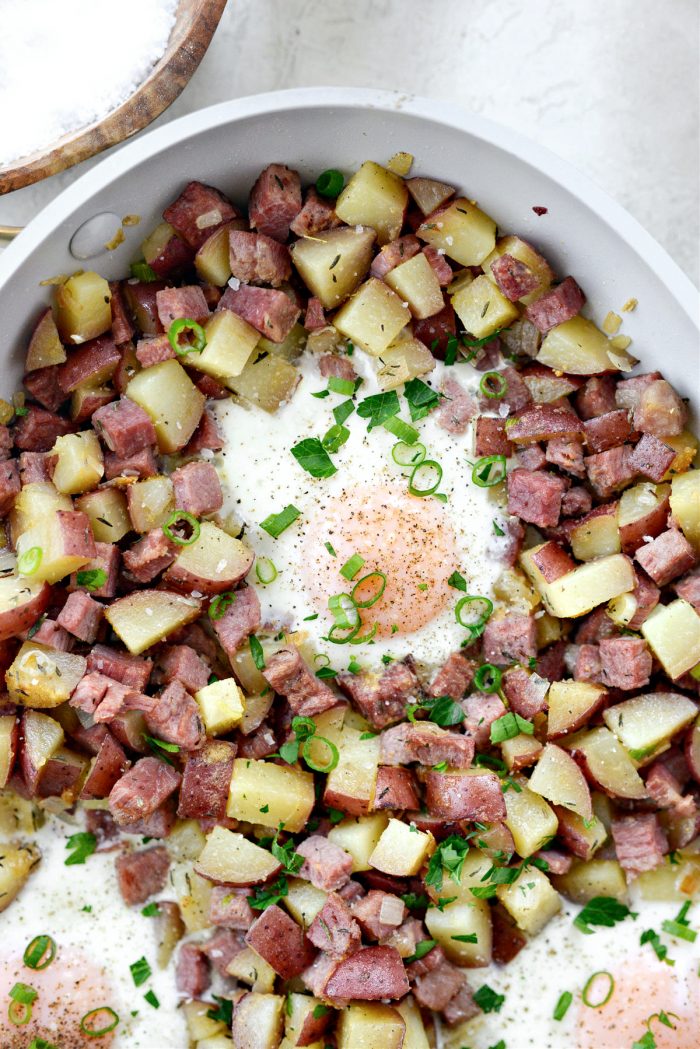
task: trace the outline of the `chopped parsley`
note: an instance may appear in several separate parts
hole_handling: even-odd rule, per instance
[[[465,593],[467,592],[467,582],[460,572],[454,571],[447,580],[449,586],[450,586]]]
[[[143,955],[140,959],[130,965],[130,970],[135,987],[141,987],[151,977],[152,973],[151,966]]]
[[[427,873],[425,877],[425,885],[434,887],[439,891],[443,885],[444,872],[448,873],[453,882],[459,883],[465,859],[470,846],[468,839],[455,835],[449,835],[438,847],[429,862]]]
[[[414,715],[418,711],[426,711],[429,720],[443,727],[455,725],[463,721],[466,715],[463,710],[449,695],[433,698],[426,698],[417,704],[411,704],[406,707],[407,717],[413,723],[417,722]]]
[[[260,672],[266,667],[264,652],[261,644],[258,638],[253,633],[249,637],[249,646],[251,654],[255,666]]]
[[[434,390],[420,379],[414,378],[404,384],[404,395],[409,406],[411,421],[415,422],[428,415],[440,402],[442,395]]]
[[[400,407],[398,397],[395,389],[378,394],[369,396],[360,401],[357,407],[357,413],[361,418],[368,419],[368,431],[381,424],[387,419],[399,413]]]
[[[405,964],[409,964],[422,958],[430,952],[437,945],[437,941],[433,939],[426,939],[428,940],[419,941],[416,945],[414,953],[408,957],[404,959]]]
[[[89,832],[79,832],[69,837],[66,842],[66,848],[73,850],[65,861],[65,865],[80,865],[85,863],[86,859],[96,851],[97,845],[97,840],[95,835]]]
[[[497,994],[489,985],[485,984],[474,993],[473,998],[476,1004],[481,1008],[484,1013],[499,1012],[505,1001],[505,995]]]
[[[629,916],[636,918],[636,913],[632,912],[629,908],[612,897],[598,896],[591,899],[583,908],[579,914],[574,920],[574,925],[582,932],[589,935],[595,931],[590,926],[612,927],[617,923],[622,921]]]
[[[513,711],[510,711],[493,722],[490,729],[490,739],[491,743],[496,744],[516,737],[521,733],[529,735],[533,735],[534,729],[532,722],[528,721]]]
[[[314,437],[305,439],[291,447],[291,453],[303,469],[315,478],[327,478],[336,473],[337,469],[319,438]]]

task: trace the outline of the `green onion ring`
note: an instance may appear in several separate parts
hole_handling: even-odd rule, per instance
[[[301,749],[302,755],[307,765],[314,771],[322,773],[329,773],[338,766],[339,754],[337,747],[327,738],[313,734],[304,741]],[[330,761],[325,765],[319,765],[314,762],[310,755],[310,746],[315,740],[324,744],[329,748],[330,754]]]
[[[30,1022],[32,1015],[32,1005],[24,1002],[11,1000],[8,1010],[8,1018],[13,1025],[18,1026],[24,1026]]]
[[[119,1016],[111,1007],[105,1006],[101,1006],[89,1011],[81,1018],[80,1025],[80,1030],[89,1037],[98,1038],[115,1029],[119,1022]],[[100,1028],[93,1027],[93,1023],[97,1021],[102,1013],[107,1013],[107,1018],[111,1018],[111,1022]]]
[[[402,467],[407,467],[413,470],[425,460],[426,452],[425,446],[421,443],[416,443],[410,446],[403,441],[398,441],[392,448],[392,457],[395,463]]]
[[[480,389],[483,395],[492,399],[503,397],[508,388],[508,383],[505,377],[501,373],[494,371],[485,372],[480,382]]]
[[[40,566],[43,555],[43,551],[41,547],[35,546],[30,548],[19,556],[17,563],[17,567],[19,572],[24,575],[30,575],[36,572]]]
[[[177,356],[185,356],[193,352],[200,353],[204,350],[207,344],[205,331],[200,324],[190,318],[177,318],[171,325],[168,331],[168,339],[173,350]],[[187,331],[192,332],[195,340],[191,343],[181,344],[179,340],[180,335]]]
[[[199,521],[191,514],[181,509],[176,509],[169,517],[162,529],[167,538],[178,545],[185,546],[191,545],[199,538],[201,529]],[[180,521],[189,524],[192,530],[192,535],[188,538],[181,537],[172,532],[171,527]]]
[[[493,611],[493,602],[489,599],[480,595],[467,595],[459,600],[455,608],[455,618],[459,625],[472,632],[475,637],[481,633]],[[470,622],[466,622],[461,618],[462,610],[479,601],[484,609],[480,616],[474,607],[471,612],[476,614],[476,618]]]
[[[354,635],[349,639],[349,644],[356,645],[366,643],[373,639],[377,632],[378,628],[378,625],[375,621],[369,633],[360,636]]]
[[[321,196],[334,198],[338,196],[342,190],[344,185],[344,177],[341,172],[336,169],[328,169],[319,175],[315,185],[316,190]]]
[[[23,957],[23,961],[26,966],[36,971],[40,971],[48,967],[55,958],[57,949],[56,944],[52,937],[42,934],[35,937],[29,944],[25,950]]]
[[[503,455],[493,455],[480,458],[474,465],[472,471],[472,482],[480,487],[492,487],[500,483],[505,479],[506,473],[506,457]],[[491,466],[496,466],[500,469],[495,470],[495,476],[491,476]]]
[[[476,672],[473,681],[474,685],[478,691],[489,694],[498,692],[501,684],[502,673],[500,669],[492,664],[487,663],[480,666]]]
[[[255,568],[257,578],[261,584],[268,585],[274,581],[278,575],[277,569],[273,561],[266,557],[257,557]]]
[[[386,588],[387,582],[387,577],[383,572],[377,571],[373,571],[361,577],[355,584],[350,596],[356,608],[361,609],[369,608],[376,604],[383,594]],[[356,600],[355,594],[359,587],[368,580],[372,579],[373,577],[377,577],[380,581],[379,589],[369,600],[363,601]]]
[[[342,593],[329,597],[328,602],[329,609],[334,618],[336,626],[342,629],[352,629],[361,625],[359,614],[357,607],[352,596],[346,593]]]
[[[209,618],[215,621],[221,619],[229,607],[233,604],[236,599],[235,593],[231,591],[227,591],[214,597],[209,606],[208,612]]]
[[[414,467],[409,479],[409,493],[415,496],[424,497],[433,494],[438,488],[442,479],[443,471],[442,466],[434,460],[429,460],[425,459]],[[422,488],[418,487],[415,482],[420,471],[431,470],[437,471],[437,478],[434,483],[430,487]]]
[[[336,631],[344,629],[340,627],[337,623],[330,629],[325,639],[326,640],[334,644],[343,644],[350,643],[359,631],[362,625],[360,621],[356,626],[348,631],[344,637],[340,638],[333,636]]]
[[[314,657],[314,664],[321,667],[325,667],[330,666],[331,661],[327,654],[323,653],[317,653]],[[323,660],[326,662],[319,662]]]
[[[582,999],[585,1005],[592,1008],[599,1008],[605,1005],[611,999],[615,986],[615,981],[611,973],[607,971],[599,971],[592,974],[587,981],[582,992]],[[609,985],[607,993],[604,998],[597,1002],[589,1001],[588,994],[592,984],[598,977],[606,977],[609,981]]]

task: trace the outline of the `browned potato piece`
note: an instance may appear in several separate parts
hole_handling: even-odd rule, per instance
[[[442,290],[436,275],[427,258],[422,252],[412,258],[398,265],[386,274],[385,281],[403,300],[407,301],[414,317],[420,319],[429,317],[441,311],[444,306]]]
[[[354,226],[350,228],[331,229],[297,240],[290,248],[294,264],[305,283],[326,309],[331,309],[339,305],[357,289],[370,267],[375,236],[375,230]]]
[[[559,895],[545,874],[537,868],[528,867],[521,872],[515,882],[509,885],[498,886],[498,899],[515,920],[519,928],[531,935],[535,935],[561,910],[561,901]]]
[[[607,506],[598,508],[587,515],[571,530],[570,541],[573,554],[579,561],[588,561],[601,557],[619,553],[621,548],[618,524],[617,507],[612,504]]]
[[[431,832],[422,832],[400,820],[391,818],[369,858],[370,865],[377,870],[400,877],[416,875],[435,849],[435,841]]]
[[[131,653],[137,655],[169,634],[199,617],[201,605],[200,601],[164,590],[142,590],[110,603],[105,612],[105,616],[117,634]]]
[[[170,359],[145,369],[132,377],[124,393],[143,408],[151,418],[155,427],[160,451],[166,453],[172,453],[184,447],[190,439],[200,420],[204,406],[205,397],[194,385],[178,361]]]
[[[636,580],[630,561],[623,554],[612,554],[583,564],[548,584],[531,558],[542,546],[538,546],[525,551],[521,556],[521,564],[539,592],[548,611],[554,616],[561,618],[575,618],[585,614],[597,606],[634,589]]]
[[[258,344],[260,337],[256,329],[230,310],[221,310],[214,313],[204,326],[207,343],[202,353],[190,355],[190,363],[192,367],[225,383],[230,378],[241,374]]]
[[[252,885],[264,882],[279,872],[281,865],[268,850],[262,848],[241,834],[217,826],[207,836],[206,843],[194,867],[200,875],[215,883],[235,885]]]
[[[470,900],[458,900],[452,903],[444,904],[442,908],[432,907],[427,910],[425,920],[430,936],[441,945],[448,959],[455,964],[470,968],[485,966],[490,964],[492,959],[492,929],[490,908],[487,901],[473,898]],[[457,938],[466,936],[476,936],[476,943]],[[451,892],[444,894],[449,896]]]
[[[400,338],[381,354],[382,365],[377,374],[377,379],[381,390],[395,389],[411,379],[428,373],[435,368],[435,359],[432,354],[423,343],[412,338]]]
[[[104,460],[98,437],[94,431],[88,430],[79,433],[60,436],[56,439],[52,452],[56,457],[53,475],[53,484],[59,492],[69,495],[81,494],[96,487],[104,474]]]
[[[131,525],[135,531],[144,533],[164,525],[175,509],[175,503],[173,483],[169,477],[159,475],[132,483],[126,487],[128,508]]]
[[[111,307],[111,293],[108,282],[94,271],[84,271],[71,277],[56,289],[55,297],[56,307],[56,325],[62,341],[78,344],[97,337],[110,329],[112,324]]]
[[[392,343],[410,320],[410,311],[399,296],[394,293],[383,281],[370,277],[341,308],[335,316],[334,321],[335,327],[355,344],[361,347],[373,356],[379,357]]]
[[[518,318],[518,308],[507,299],[487,276],[482,274],[452,296],[452,304],[465,329],[477,339],[484,338],[497,330],[505,327]]]

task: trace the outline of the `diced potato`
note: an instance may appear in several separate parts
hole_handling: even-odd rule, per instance
[[[207,1015],[212,1009],[211,1002],[190,999],[182,1002],[180,1006],[185,1016],[187,1030],[191,1040],[196,1041],[226,1033],[227,1028],[223,1021],[215,1020]]]
[[[43,813],[29,800],[23,798],[11,791],[2,791],[0,795],[0,833],[7,838],[12,838],[19,834],[32,836],[43,823]]]
[[[94,431],[90,430],[78,433],[59,436],[56,440],[51,453],[57,457],[53,475],[53,484],[59,492],[69,495],[76,495],[95,488],[103,476],[104,470],[104,460],[98,437]]]
[[[666,857],[663,865],[639,875],[634,881],[643,900],[665,900],[685,902],[689,896],[695,896],[700,888],[700,855],[690,852],[686,853],[681,849],[680,855],[675,855],[672,863],[670,856]]]
[[[554,277],[552,269],[539,253],[534,250],[530,244],[516,236],[511,235],[499,239],[494,250],[482,263],[482,267],[486,275],[495,282],[492,272],[492,264],[503,255],[507,254],[526,265],[539,280],[539,285],[529,294],[521,297],[519,301],[528,304],[541,296],[549,288]]]
[[[534,736],[521,733],[516,736],[502,742],[501,747],[501,754],[509,770],[518,770],[536,762],[544,746]]]
[[[62,726],[51,717],[36,710],[26,710],[22,716],[21,723],[22,745],[19,762],[21,774],[29,792],[43,795],[48,792],[43,789],[45,780],[62,749],[64,735]]]
[[[324,795],[325,803],[353,815],[361,815],[367,813],[371,808],[374,798],[379,760],[379,738],[362,739],[363,732],[353,728],[346,724],[338,734],[330,739],[338,747],[339,760],[335,768],[328,774]]]
[[[446,874],[443,886],[439,892],[432,886],[426,886],[427,893],[433,901],[437,901],[440,896],[456,897],[456,902],[467,903],[472,903],[476,900],[470,889],[479,886],[483,887],[485,877],[492,866],[492,859],[482,848],[470,848],[466,855],[459,880],[453,879],[451,875]]]
[[[232,1040],[227,1036],[223,1034],[218,1034],[201,1040],[196,1043],[196,1049],[236,1049]]]
[[[288,832],[296,833],[304,829],[315,802],[313,775],[292,767],[280,766],[261,760],[235,759],[227,808],[227,816],[236,819],[276,827],[281,823]],[[261,808],[268,806],[264,822],[261,818]]]
[[[208,736],[215,736],[225,734],[239,725],[244,713],[244,698],[233,678],[225,678],[211,683],[198,691],[195,695],[206,730]]]
[[[517,610],[527,615],[534,611],[540,603],[540,597],[520,570],[512,568],[502,570],[494,585],[494,593],[497,599],[507,605],[510,610]]]
[[[194,261],[195,268],[201,280],[221,288],[225,286],[231,276],[230,249],[229,233],[233,229],[247,228],[240,220],[235,219],[230,222],[225,223],[211,234],[197,252]]]
[[[381,354],[382,366],[377,373],[377,379],[380,389],[384,391],[396,388],[413,378],[425,375],[435,368],[435,359],[432,354],[423,343],[412,338],[400,338]]]
[[[636,597],[630,593],[626,593],[610,601],[607,607],[607,614],[612,621],[619,627],[625,627],[631,622],[635,615],[638,607],[638,602]]]
[[[696,456],[700,443],[695,435],[688,431],[684,431],[678,436],[664,436],[663,441],[677,453],[663,479],[665,481],[671,481],[675,475],[680,474],[688,470]]]
[[[190,439],[200,420],[206,398],[195,386],[177,360],[170,359],[145,369],[133,377],[128,384],[125,394],[143,408],[153,421],[160,451],[164,453],[172,453],[184,447]]]
[[[545,798],[554,805],[560,805],[579,815],[584,820],[591,820],[593,815],[589,787],[579,767],[568,753],[552,743],[547,743],[529,780],[529,789]]]
[[[132,654],[139,654],[174,631],[196,619],[200,612],[200,602],[169,591],[153,590],[142,590],[114,601],[105,609],[105,616],[116,633]]]
[[[395,818],[391,818],[387,827],[369,858],[370,866],[385,873],[401,877],[408,877],[416,874],[435,849],[435,840],[431,832],[423,832]]]
[[[667,742],[695,719],[697,712],[696,704],[683,695],[667,692],[654,692],[637,696],[606,709],[603,713],[604,722],[638,761],[652,752],[661,744]]]
[[[30,875],[40,862],[41,854],[38,848],[34,844],[16,845],[3,845],[2,852],[2,864],[0,864],[0,912],[4,911],[13,901],[26,883]]]
[[[106,487],[96,491],[87,493],[75,500],[75,508],[85,513],[89,519],[94,538],[98,542],[117,542],[132,529],[131,519],[128,512],[126,498],[123,492],[114,487]]]
[[[545,874],[537,868],[528,867],[520,873],[515,883],[498,887],[497,894],[500,901],[516,922],[519,928],[531,935],[536,935],[561,909],[561,901],[559,895]]]
[[[327,1015],[327,1009],[319,999],[309,994],[291,993],[287,996],[285,1023],[285,1035],[291,1046],[307,1045],[315,1030],[321,1031],[333,1017]],[[326,1019],[320,1018],[314,1019],[314,1011],[320,1006],[322,1006],[321,1012],[326,1015]]]
[[[557,812],[559,820],[560,835],[566,828],[574,836],[585,852],[584,859],[591,859],[595,853],[605,842],[608,836],[607,830],[601,820],[595,814],[588,820],[582,819],[579,815],[561,807]]]
[[[212,315],[205,325],[206,347],[200,354],[194,353],[189,355],[188,362],[192,367],[226,383],[229,378],[240,375],[259,342],[260,336],[256,329],[230,310],[220,310]]]
[[[700,618],[690,603],[682,599],[678,599],[665,606],[657,606],[642,625],[641,631],[670,678],[675,679],[696,666],[700,661]]]
[[[639,801],[647,795],[644,784],[626,750],[607,727],[598,727],[568,737],[562,741],[562,745],[584,758],[588,775],[604,790],[614,795]]]
[[[51,588],[45,582],[36,582],[13,573],[0,576],[0,639],[4,641],[22,631],[30,629],[51,602],[52,594]],[[7,566],[8,572],[11,566]]]
[[[371,869],[370,857],[388,825],[388,817],[383,811],[371,815],[349,818],[332,827],[328,833],[328,840],[346,850],[353,858],[353,873]]]
[[[47,515],[51,514],[58,510],[69,511],[73,509],[72,501],[69,496],[58,492],[53,483],[47,482],[32,482],[22,487],[15,500],[14,506],[10,516],[12,538],[15,543],[20,534],[39,522]]]
[[[250,946],[237,953],[227,967],[228,974],[250,986],[253,991],[261,993],[271,993],[274,989],[276,974],[273,968]]]
[[[179,861],[192,861],[198,858],[206,843],[206,838],[198,822],[192,818],[187,820],[179,820],[168,836],[167,841],[168,850],[172,857]]]
[[[516,306],[507,299],[487,276],[481,275],[451,297],[451,301],[455,311],[467,331],[477,339],[483,338],[508,325],[518,318],[519,314]]]
[[[78,386],[71,392],[70,413],[71,420],[82,422],[86,420],[99,405],[111,401],[114,395],[113,390],[104,385],[87,383]]]
[[[235,885],[250,885],[264,882],[279,871],[280,863],[269,851],[260,847],[242,835],[217,825],[206,837],[206,843],[195,865],[197,873],[215,883]]]
[[[18,722],[14,714],[0,715],[0,790],[6,786],[14,765],[18,742]]]
[[[668,513],[668,499],[670,491],[669,485],[655,485],[649,482],[643,482],[626,489],[621,493],[618,510],[618,522],[622,547],[625,552],[632,552],[641,544],[644,535],[656,535],[664,529]]]
[[[404,177],[409,174],[415,157],[409,153],[400,151],[394,154],[390,159],[387,165],[387,169],[397,175]]]
[[[700,469],[686,471],[688,472],[674,476],[671,487],[670,505],[675,520],[680,526],[687,539],[696,550],[700,553]]]
[[[311,333],[307,333],[301,324],[297,323],[293,327],[282,343],[273,342],[261,336],[258,345],[258,351],[281,357],[290,362],[297,359],[307,344],[307,340]],[[338,336],[338,342],[345,342]]]
[[[425,1028],[420,1010],[413,997],[409,995],[394,1007],[406,1024],[402,1049],[431,1049],[429,1040]]]
[[[65,362],[67,356],[65,349],[61,343],[55,321],[51,310],[47,309],[41,316],[34,329],[29,343],[25,365],[25,371],[29,372]]]
[[[427,221],[420,226],[418,231],[420,238],[438,249],[443,249],[448,256],[464,267],[481,265],[494,249],[496,223],[474,204],[464,198],[457,198],[445,209],[434,216],[429,216]]]
[[[176,231],[170,223],[162,220],[145,238],[141,244],[141,252],[145,261],[149,266],[153,263],[157,264],[160,257],[164,256],[171,242],[178,243]]]
[[[587,561],[619,553],[621,548],[617,515],[614,511],[590,515],[582,520],[582,522],[571,530],[570,537],[571,548],[576,560]]]
[[[166,583],[186,592],[197,591],[209,594],[221,593],[230,589],[246,575],[252,564],[254,556],[250,548],[209,521],[201,521],[199,536],[193,541],[182,547],[174,562],[165,575]]]
[[[340,309],[336,314],[334,320],[335,327],[355,344],[364,349],[373,356],[381,356],[411,319],[408,307],[384,282],[375,278],[369,278]]]
[[[575,860],[570,869],[566,874],[553,877],[554,883],[559,891],[575,902],[583,904],[598,896],[612,897],[623,903],[627,898],[627,885],[623,871],[618,862],[613,860],[594,859],[587,861]]]
[[[143,533],[163,526],[176,508],[173,484],[170,478],[166,476],[159,475],[134,482],[129,488],[128,504],[130,520],[135,531]]]
[[[107,280],[91,270],[73,275],[63,284],[56,288],[55,297],[56,308],[55,313],[57,328],[62,340],[76,344],[95,338],[110,329],[112,324],[111,307],[111,292]]]
[[[189,864],[177,864],[171,868],[169,879],[179,907],[188,934],[210,928],[209,913],[212,883],[198,874]]]
[[[444,308],[443,293],[436,275],[427,258],[422,252],[395,267],[386,275],[385,281],[403,300],[408,302],[412,315],[419,319],[430,317]]]
[[[234,1012],[232,1031],[234,1049],[277,1049],[283,1032],[283,1014],[285,998],[279,995],[250,992],[240,999]]]
[[[459,900],[445,905],[440,909],[432,906],[426,910],[425,923],[431,937],[437,941],[443,949],[449,961],[457,965],[472,968],[490,965],[492,958],[492,929],[490,908],[487,902],[472,896],[471,900]],[[456,937],[476,936],[476,942],[467,942]],[[452,896],[453,892],[449,886],[444,895]]]
[[[25,641],[6,673],[6,682],[11,701],[21,706],[49,709],[67,701],[85,672],[86,659],[82,656],[50,648],[32,641]]]
[[[359,1002],[348,1006],[341,1012],[337,1030],[337,1049],[402,1049],[405,1030],[405,1021],[394,1007],[377,1002]]]
[[[358,228],[354,226],[350,228],[331,229],[297,240],[290,249],[295,267],[310,290],[320,301],[324,308],[331,309],[336,307],[355,291],[366,275],[371,263],[375,236],[374,229]]]
[[[545,336],[536,359],[555,370],[575,375],[590,375],[615,370],[630,371],[634,364],[634,359],[625,350],[612,348],[608,339],[591,321],[580,315],[552,328]]]
[[[257,407],[268,412],[275,412],[282,403],[289,399],[297,386],[300,376],[298,371],[284,358],[269,354],[255,362],[247,364],[239,375],[231,378],[227,384],[232,391]]]
[[[575,730],[585,724],[602,703],[607,692],[603,686],[585,682],[567,681],[551,682],[548,694],[548,729],[547,734],[549,738],[557,738]]]
[[[49,512],[21,534],[17,541],[18,566],[20,575],[25,574],[31,577],[32,581],[44,581],[48,583],[55,583],[74,572],[89,561],[91,557],[74,551],[87,548],[87,543],[81,542],[76,546],[76,534],[73,530],[73,525],[77,523],[74,519],[64,528],[55,512]],[[23,569],[23,555],[36,548],[41,552],[40,560],[35,567],[34,554],[29,560],[28,569]],[[84,539],[82,526],[78,531]],[[90,532],[85,524],[85,531]]]
[[[293,878],[288,880],[288,894],[283,898],[282,903],[294,919],[307,930],[311,924],[325,903],[327,896],[326,892],[314,886],[307,880]]]
[[[554,616],[562,618],[574,618],[585,614],[597,606],[635,588],[634,572],[628,559],[619,553],[597,559],[581,565],[552,582],[548,584],[532,561],[532,554],[539,550],[538,546],[526,551],[521,555],[521,564],[539,592],[548,611]]]
[[[512,835],[517,853],[522,857],[528,857],[546,845],[557,832],[558,822],[556,815],[544,798],[529,789],[525,780],[519,780],[520,791],[509,788],[504,795],[507,813],[505,822]]]
[[[536,641],[538,650],[543,649],[561,639],[564,633],[561,620],[557,619],[545,611],[536,621]]]
[[[338,217],[349,226],[368,226],[376,230],[379,244],[383,245],[396,238],[400,232],[408,199],[408,192],[402,179],[372,161],[365,161],[351,178],[337,199],[335,210]]]

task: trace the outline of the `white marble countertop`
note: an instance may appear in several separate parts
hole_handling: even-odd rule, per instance
[[[388,88],[448,100],[517,129],[576,164],[633,213],[666,248],[691,278],[698,284],[700,231],[697,69],[699,10],[696,0],[675,0],[669,5],[654,0],[466,0],[231,0],[207,55],[186,90],[157,124],[224,99],[288,87],[329,84]],[[94,161],[89,161],[38,185],[0,198],[0,223],[23,224]]]

